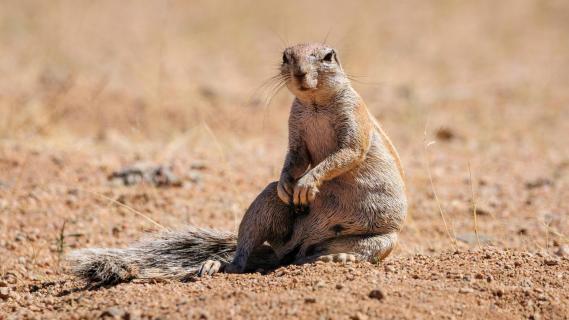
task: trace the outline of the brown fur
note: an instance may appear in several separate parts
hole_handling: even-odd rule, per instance
[[[390,253],[395,244],[407,211],[403,172],[397,152],[377,121],[372,117],[363,101],[351,86],[341,67],[333,49],[319,44],[302,44],[285,49],[281,74],[291,92],[296,95],[289,118],[289,146],[279,182],[270,184],[253,203],[245,214],[239,230],[237,250],[234,260],[226,269],[230,272],[242,272],[246,268],[248,256],[259,246],[267,240],[282,263],[300,263],[314,260],[324,256],[348,253],[364,260],[382,259]],[[307,215],[294,215],[287,204],[309,208]]]

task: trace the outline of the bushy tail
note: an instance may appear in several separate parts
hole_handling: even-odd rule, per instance
[[[91,286],[111,285],[136,279],[182,279],[192,276],[204,261],[211,259],[227,262],[231,259],[236,249],[237,238],[235,234],[227,232],[190,227],[185,230],[164,232],[145,239],[125,249],[103,248],[84,249],[73,251],[68,257],[72,273],[76,276],[85,280]]]

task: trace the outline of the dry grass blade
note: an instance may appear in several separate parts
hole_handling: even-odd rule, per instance
[[[230,165],[224,149],[219,140],[217,136],[208,124],[204,120],[203,125],[206,131],[209,133],[218,149],[220,153],[223,160],[223,164],[226,170],[229,172],[231,171]],[[239,221],[236,215],[234,210],[232,210],[234,223],[234,230],[238,230],[239,225]],[[236,196],[240,194],[240,192],[237,188],[234,183],[229,183],[230,187]],[[240,197],[236,197],[240,208],[243,208],[243,204]]]
[[[427,143],[427,129],[425,126],[424,137],[425,164],[431,188],[437,204],[441,218],[443,222],[446,232],[449,238],[454,245],[456,250],[458,248],[457,241],[454,235],[454,230],[452,236],[445,217],[445,212],[443,208],[440,200],[436,191],[432,176],[430,160],[428,154],[428,148],[436,142],[432,141]]]
[[[110,202],[126,209],[131,212],[145,219],[161,229],[168,231],[169,229],[146,215],[135,209],[123,203],[111,198],[99,193],[88,190],[82,189],[77,189],[82,191],[102,198],[109,201]]]
[[[60,265],[62,257],[63,257],[65,248],[65,232],[66,220],[64,220],[60,229],[59,232],[58,236],[56,240],[56,244],[58,257],[58,265]]]
[[[469,179],[471,191],[471,205],[473,214],[474,224],[474,230],[476,237],[478,246],[481,247],[481,245],[478,231],[477,216],[477,205],[475,197],[474,190],[472,175],[470,160],[468,163],[469,177]]]

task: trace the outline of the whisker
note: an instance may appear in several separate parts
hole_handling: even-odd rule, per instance
[[[346,77],[350,80],[357,83],[366,85],[379,86],[385,85],[385,82],[371,82],[359,80],[362,78],[367,78],[367,76],[363,75],[346,74]]]
[[[266,121],[268,113],[269,108],[271,103],[274,98],[278,93],[286,84],[288,80],[283,80],[273,87],[271,91],[266,98],[264,103],[263,118],[263,127],[264,129],[266,125]]]
[[[255,89],[248,100],[248,104],[254,104],[253,100],[257,100],[254,98],[256,98],[261,95],[269,89],[271,88],[282,81],[285,81],[282,74],[278,74],[276,75],[271,77],[263,82],[260,86]]]
[[[332,26],[330,26],[328,30],[322,43],[325,45],[327,44],[327,41],[332,29]]]

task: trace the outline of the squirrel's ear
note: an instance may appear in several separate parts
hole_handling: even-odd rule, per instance
[[[334,52],[333,57],[336,62],[342,71],[343,71],[343,69],[341,63],[339,59],[338,54],[336,50],[334,50]]]

